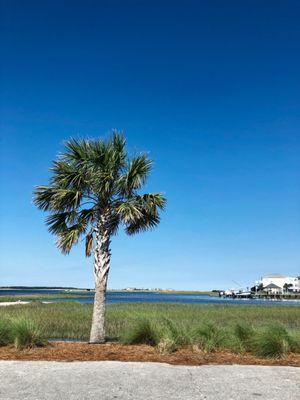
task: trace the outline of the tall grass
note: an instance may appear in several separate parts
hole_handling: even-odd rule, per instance
[[[254,354],[263,357],[280,357],[288,353],[292,350],[297,350],[294,347],[294,340],[284,327],[278,324],[272,324],[265,328],[255,334],[252,340],[252,347],[251,349]]]
[[[149,321],[145,319],[140,319],[142,320],[138,320],[132,328],[125,331],[121,337],[121,341],[126,344],[147,344],[153,346],[157,345],[159,340],[159,334],[157,329]]]
[[[207,352],[219,349],[228,349],[240,352],[250,351],[260,356],[276,356],[277,353],[282,355],[287,351],[299,351],[300,345],[300,308],[293,306],[214,305],[153,304],[117,304],[107,306],[107,329],[108,339],[114,339],[129,343],[147,343],[155,346],[161,351],[174,351],[183,345],[190,344],[196,346],[198,350]],[[13,321],[20,318],[30,321],[39,328],[43,335],[50,339],[71,339],[88,340],[92,315],[92,305],[73,302],[66,302],[47,304],[35,303],[29,305],[5,307],[0,308],[0,320],[4,319]],[[278,328],[273,328],[276,324],[281,326],[288,336]],[[272,348],[268,351],[269,344]]]
[[[300,332],[300,307],[290,306],[218,305],[152,304],[141,304],[124,304],[108,305],[107,310],[107,333],[109,338],[119,339],[127,329],[129,329],[135,324],[137,320],[146,319],[155,324],[158,320],[171,321],[174,326],[182,332],[186,331],[190,332],[205,324],[213,324],[223,329],[232,329],[238,324],[245,324],[254,328],[263,327],[275,323],[279,323],[288,330],[295,333]],[[0,307],[0,319],[17,319],[23,317],[36,323],[49,338],[88,340],[92,316],[92,305],[73,302],[66,302],[43,304],[36,302],[27,305]]]
[[[41,330],[36,324],[29,320],[24,319],[12,320],[8,320],[0,319],[0,346],[6,346],[12,344],[17,348],[21,349],[30,347],[43,346],[47,345],[48,342]]]
[[[197,346],[205,352],[209,352],[217,350],[225,345],[226,331],[223,329],[211,323],[207,324],[204,324],[192,332],[191,339],[192,343]]]
[[[31,347],[41,347],[47,345],[48,342],[46,338],[43,334],[40,328],[34,323],[30,320],[27,320],[23,318],[22,319],[15,321],[12,326],[12,335],[14,342],[15,348],[21,349]]]
[[[0,320],[0,346],[5,346],[11,343],[12,343],[13,339],[12,330],[12,325],[10,321],[9,320],[1,319]]]

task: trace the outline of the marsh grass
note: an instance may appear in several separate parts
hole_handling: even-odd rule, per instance
[[[189,333],[183,326],[177,325],[167,318],[163,318],[161,324],[160,342],[159,342],[157,347],[160,352],[171,352],[175,351],[180,347],[185,345],[190,344],[190,340]]]
[[[157,328],[153,326],[153,323],[146,319],[140,319],[135,322],[131,328],[126,330],[121,337],[121,341],[125,344],[147,344],[151,346],[156,346],[159,341],[159,332]]]
[[[112,304],[107,307],[107,331],[109,340],[118,340],[127,343],[145,343],[155,345],[160,352],[171,352],[187,344],[196,346],[202,351],[210,352],[219,349],[228,349],[240,353],[249,351],[263,357],[275,357],[288,351],[300,352],[300,308],[293,306],[217,305],[155,304]],[[43,335],[49,339],[67,339],[88,340],[92,315],[92,305],[73,302],[65,302],[46,304],[36,302],[26,305],[21,305],[0,308],[0,321],[3,319],[13,321],[21,318],[30,321],[39,328]],[[288,333],[288,340],[284,338],[284,333],[269,327],[278,324]]]
[[[234,334],[238,341],[237,344],[237,348],[241,351],[239,352],[247,351],[251,351],[253,338],[254,338],[256,333],[252,325],[246,324],[248,323],[242,322],[244,323],[237,323],[234,328]]]
[[[12,325],[10,321],[11,320],[0,319],[0,346],[5,346],[10,344],[13,342]]]
[[[225,347],[226,339],[226,333],[225,329],[223,329],[214,324],[210,323],[206,323],[201,326],[193,331],[191,337],[191,341],[193,345],[197,347],[206,352],[210,352],[215,351],[220,348]]]
[[[185,333],[169,320],[166,318],[159,319],[154,322],[143,318],[135,321],[131,327],[126,328],[124,333],[121,337],[121,341],[125,344],[147,344],[156,347],[159,352],[166,353],[173,352],[183,345],[190,343],[189,339]]]
[[[34,347],[40,347],[44,346],[48,344],[48,342],[46,338],[43,334],[41,330],[36,324],[29,320],[24,319],[20,319],[13,322],[12,327],[12,334],[14,342],[15,347],[19,349]]]
[[[272,358],[276,358],[281,357],[288,353],[292,350],[293,346],[293,340],[291,336],[284,327],[278,324],[272,324],[256,332],[252,340],[251,347],[251,351],[256,355],[261,357]]]

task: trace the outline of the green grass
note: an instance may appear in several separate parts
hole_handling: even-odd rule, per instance
[[[5,346],[12,343],[13,339],[12,330],[12,324],[10,320],[0,319],[0,346]]]
[[[0,318],[0,346],[6,346],[12,344],[17,348],[21,349],[30,347],[43,346],[47,345],[48,342],[46,338],[39,327],[31,320],[22,318],[18,319],[4,319]]]
[[[125,344],[147,344],[151,346],[156,346],[159,342],[159,334],[158,330],[149,320],[145,319],[140,319],[129,329],[124,331],[123,335],[121,335],[121,341]]]
[[[46,338],[39,327],[33,322],[29,320],[22,318],[13,322],[12,329],[12,335],[14,344],[17,349],[21,349],[33,347],[41,347],[47,345],[48,342]]]
[[[290,306],[236,305],[195,305],[173,304],[117,304],[107,306],[107,334],[109,339],[119,340],[128,343],[146,343],[156,346],[161,351],[173,351],[185,344],[191,344],[204,351],[214,351],[220,348],[226,348],[237,352],[250,351],[257,355],[274,357],[289,351],[300,351],[300,307]],[[92,315],[92,305],[68,302],[45,304],[35,302],[30,304],[0,308],[0,320],[7,320],[14,321],[20,319],[27,320],[39,328],[41,335],[50,339],[71,339],[88,340]],[[271,350],[267,348],[271,342]]]
[[[192,332],[191,337],[191,343],[206,352],[214,351],[220,348],[228,347],[225,342],[225,338],[226,339],[230,333],[223,328],[211,323],[206,323],[201,325]],[[228,344],[232,342],[232,338],[229,342]]]
[[[281,323],[287,330],[300,331],[300,307],[290,306],[220,305],[148,304],[143,303],[135,304],[125,304],[108,305],[107,310],[107,326],[108,336],[112,338],[119,338],[125,330],[129,329],[137,320],[144,319],[154,322],[165,319],[170,320],[178,329],[190,331],[202,325],[211,323],[223,328],[231,328],[238,324],[246,324],[255,327],[262,327],[274,323]],[[37,323],[49,338],[81,339],[88,340],[92,314],[92,305],[73,302],[64,302],[45,304],[36,302],[27,305],[0,307],[0,319],[7,319],[24,317]]]
[[[263,357],[280,357],[290,352],[292,344],[294,340],[288,332],[284,327],[278,324],[272,324],[257,332],[250,343],[251,349],[254,354]]]

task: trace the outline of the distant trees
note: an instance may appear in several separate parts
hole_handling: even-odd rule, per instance
[[[251,286],[251,290],[250,288],[251,292],[255,293],[256,292],[261,292],[263,289],[263,284],[261,283],[258,285],[256,285],[252,287]]]
[[[285,283],[283,286],[284,291],[287,293],[289,290],[289,288],[293,287],[293,284],[289,283],[291,284]]]
[[[94,255],[95,294],[90,343],[101,343],[105,341],[105,302],[107,283],[110,266],[111,251],[110,246],[112,236],[117,234],[120,225],[124,226],[126,234],[131,235],[156,227],[160,221],[160,211],[164,209],[166,202],[165,197],[160,193],[153,193],[139,194],[138,192],[146,182],[152,167],[152,161],[143,153],[130,159],[125,148],[125,139],[120,133],[114,132],[110,140],[79,140],[71,139],[66,144],[64,153],[54,162],[51,169],[52,175],[48,186],[37,186],[34,195],[34,202],[39,209],[50,212],[46,220],[50,232],[57,236],[57,246],[63,253],[68,254],[81,237],[85,237],[85,253],[87,257]]]

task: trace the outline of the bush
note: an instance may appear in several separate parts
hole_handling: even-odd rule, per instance
[[[210,352],[214,351],[219,348],[224,344],[226,337],[225,331],[222,330],[216,326],[212,324],[206,324],[201,327],[195,330],[192,335],[192,343],[197,346],[201,349],[206,352]]]
[[[29,347],[33,347],[37,346],[39,347],[44,346],[48,344],[48,342],[44,336],[39,328],[32,322],[24,319],[19,319],[21,320],[16,321],[13,326],[13,330],[14,344],[16,348],[21,349]]]
[[[13,341],[12,326],[9,320],[0,320],[0,346],[5,346],[11,344]]]
[[[284,327],[277,325],[271,325],[266,328],[262,330],[257,332],[252,342],[252,352],[256,355],[262,357],[273,358],[277,358],[281,357],[289,352],[293,346],[293,341]]]
[[[154,328],[148,320],[144,319],[140,319],[130,328],[122,335],[121,340],[124,344],[147,344],[152,346],[156,346],[159,342],[159,335],[157,329]]]

